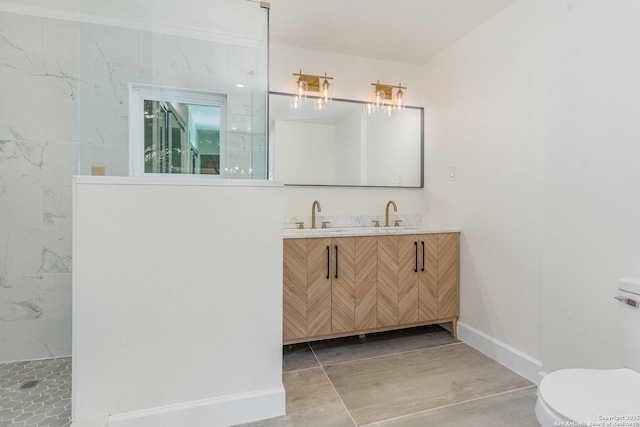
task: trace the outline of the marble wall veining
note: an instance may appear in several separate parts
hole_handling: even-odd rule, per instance
[[[71,349],[71,178],[76,169],[78,80],[77,75],[77,23],[0,12],[0,159],[0,362],[70,355]]]

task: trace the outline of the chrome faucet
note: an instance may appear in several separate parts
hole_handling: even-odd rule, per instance
[[[392,200],[388,202],[386,206],[385,221],[385,227],[389,227],[389,207],[392,205],[394,209],[394,212],[397,212],[397,207],[396,203]]]
[[[318,200],[315,200],[312,205],[312,221],[311,228],[314,229],[316,228],[316,206],[317,208],[317,212],[321,212],[321,208],[320,204]]]

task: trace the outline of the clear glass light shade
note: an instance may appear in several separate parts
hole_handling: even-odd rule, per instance
[[[374,114],[375,112],[375,105],[372,103],[365,103],[367,104],[363,104],[363,111],[365,115],[366,116],[370,116]]]
[[[290,104],[290,108],[295,109],[300,109],[304,100],[304,98],[303,98],[296,94],[289,97]]]
[[[391,116],[394,108],[394,106],[390,105],[385,105],[383,108],[385,116]]]
[[[305,99],[307,95],[308,87],[308,83],[304,80],[300,78],[296,83],[296,90],[295,92],[297,96],[303,99]]]
[[[313,100],[314,102],[314,109],[317,111],[321,111],[325,109],[327,104],[327,100],[326,102],[324,98],[317,98]]]

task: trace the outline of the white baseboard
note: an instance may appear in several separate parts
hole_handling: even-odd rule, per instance
[[[100,417],[88,420],[84,420],[74,421],[71,423],[71,427],[108,427],[108,422],[109,416],[103,416],[105,417]]]
[[[173,427],[178,426],[201,427],[224,427],[285,415],[285,391],[283,386],[277,388],[192,402],[115,415],[109,417],[108,427]]]
[[[522,376],[539,385],[541,379],[542,363],[526,354],[472,327],[462,322],[458,322],[457,330],[459,339],[470,346]]]

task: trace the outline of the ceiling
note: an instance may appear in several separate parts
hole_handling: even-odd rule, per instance
[[[413,64],[423,64],[516,0],[270,0],[270,32],[271,42],[342,54],[368,57]]]

